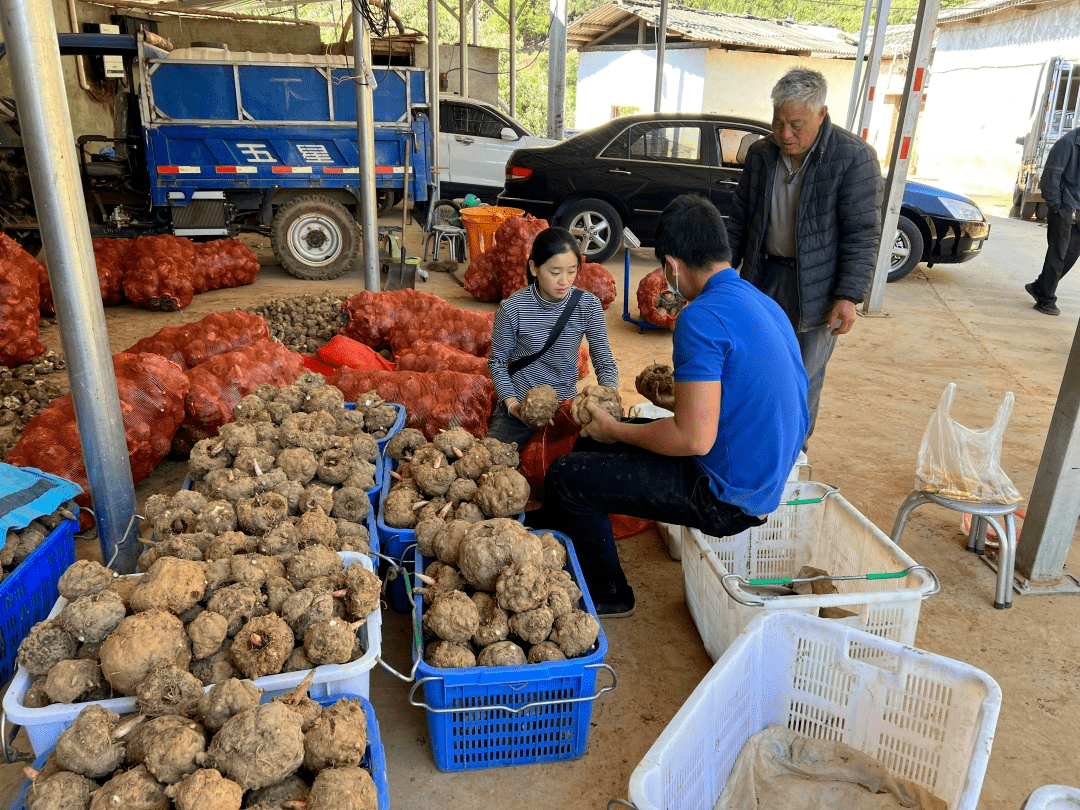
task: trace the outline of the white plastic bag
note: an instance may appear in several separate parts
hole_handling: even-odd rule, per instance
[[[957,385],[951,381],[943,392],[939,405],[932,414],[924,433],[918,455],[917,480],[918,489],[952,499],[971,502],[1016,503],[1022,499],[1019,492],[999,465],[1003,434],[1011,415],[1014,403],[1014,393],[1006,392],[993,424],[986,430],[973,430],[951,419],[950,411]]]

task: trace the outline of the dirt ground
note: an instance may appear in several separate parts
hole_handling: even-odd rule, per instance
[[[816,432],[808,448],[813,479],[831,484],[887,534],[902,501],[913,487],[916,453],[925,423],[948,381],[960,384],[953,416],[973,427],[988,426],[1004,391],[1015,391],[1016,407],[1005,437],[1002,464],[1025,497],[1031,491],[1072,338],[1080,295],[1061,295],[1064,318],[1040,317],[1014,284],[986,282],[973,285],[963,269],[924,272],[921,268],[905,281],[887,287],[885,315],[859,318],[852,333],[842,339],[829,367]],[[603,622],[610,647],[606,660],[618,675],[618,688],[595,701],[585,757],[573,762],[446,774],[435,769],[428,746],[425,713],[407,704],[408,685],[377,667],[371,678],[371,694],[387,756],[392,806],[426,810],[454,805],[465,810],[522,804],[542,808],[603,808],[611,797],[626,797],[631,772],[712,663],[704,650],[685,603],[681,570],[653,530],[620,543],[625,566],[639,598],[635,616]],[[916,645],[985,669],[1001,686],[1004,698],[979,807],[988,810],[1017,810],[1031,791],[1045,784],[1079,784],[1080,677],[1074,657],[1080,598],[1069,596],[1018,596],[1011,611],[993,609],[994,573],[967,550],[957,514],[926,506],[911,516],[903,547],[917,562],[932,566],[942,581],[942,592],[924,602]],[[265,265],[255,285],[202,294],[183,313],[153,313],[122,307],[105,309],[111,349],[119,351],[163,326],[197,320],[209,313],[322,290],[351,295],[363,287],[358,269],[331,283],[301,282],[276,266],[265,239],[252,241]],[[622,394],[627,404],[643,400],[633,389],[634,376],[648,363],[670,361],[670,332],[640,330],[623,319],[622,258],[609,262],[620,294],[607,315],[613,351],[622,371]],[[403,616],[385,612],[382,658],[399,671],[408,671],[410,626]],[[141,503],[151,493],[176,491],[184,475],[183,463],[167,461],[137,489]],[[491,308],[473,301],[448,274],[436,274],[416,285],[464,308]],[[0,807],[13,800],[22,778],[19,765],[0,765]],[[631,287],[655,265],[648,250],[634,253]],[[52,325],[42,338],[59,350],[59,330]],[[95,556],[96,541],[81,541],[79,556]],[[1080,571],[1080,557],[1074,547],[1066,566]],[[419,232],[409,236],[411,252],[419,252]]]

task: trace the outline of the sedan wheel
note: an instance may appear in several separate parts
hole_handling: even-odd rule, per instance
[[[907,276],[919,263],[922,259],[924,244],[923,236],[916,223],[904,215],[900,215],[892,249],[890,270],[886,281],[891,282],[899,280]]]
[[[612,206],[602,200],[586,199],[570,204],[558,217],[559,224],[571,232],[578,240],[584,260],[591,262],[602,262],[613,256],[618,249],[622,240],[623,226],[620,216]]]

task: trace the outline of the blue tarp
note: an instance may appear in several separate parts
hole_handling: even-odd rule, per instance
[[[83,491],[79,485],[54,475],[32,468],[22,468],[0,462],[0,544],[8,530],[25,528],[33,519],[51,514],[64,503],[74,498]]]

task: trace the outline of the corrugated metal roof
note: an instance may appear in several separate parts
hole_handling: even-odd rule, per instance
[[[962,21],[990,15],[1017,6],[1033,6],[1049,4],[1060,4],[1060,0],[975,0],[970,3],[950,9],[944,9],[939,12],[938,23]]]
[[[856,47],[851,36],[836,29],[836,37],[827,37],[815,32],[821,26],[807,26],[799,23],[670,6],[667,13],[667,30],[689,41],[705,42],[752,50],[829,55],[854,58]],[[659,25],[660,0],[614,0],[571,24],[567,30],[567,43],[574,47],[586,47],[599,36],[634,18],[642,19],[655,28]]]

